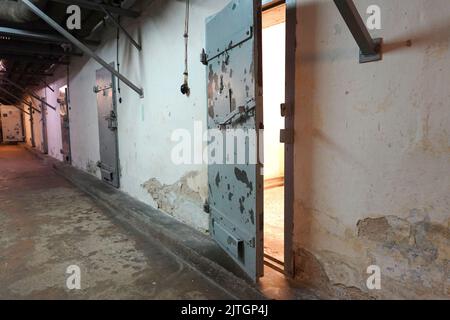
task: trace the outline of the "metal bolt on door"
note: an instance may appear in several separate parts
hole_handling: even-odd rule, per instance
[[[98,117],[99,126],[100,160],[97,165],[101,171],[102,180],[118,189],[120,187],[119,164],[118,144],[117,123],[116,97],[114,76],[105,68],[103,68],[96,71],[96,84],[94,91],[97,95]]]
[[[260,23],[261,1],[243,0],[233,0],[221,11],[206,21],[206,47],[201,56],[201,62],[207,66],[208,129],[219,129],[223,134],[228,130],[240,129],[244,132],[258,133],[262,126],[262,81],[260,48],[261,42]],[[246,161],[245,163],[225,164],[208,164],[208,175],[209,194],[207,207],[210,214],[210,225],[212,236],[223,249],[240,265],[253,280],[257,280],[263,273],[263,185],[262,166],[259,162]],[[248,141],[245,142],[246,153],[258,153],[258,134],[256,134],[256,145]]]

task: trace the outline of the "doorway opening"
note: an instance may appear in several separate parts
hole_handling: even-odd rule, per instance
[[[277,5],[263,7],[262,16],[262,56],[263,66],[264,144],[264,262],[266,266],[285,274],[285,267],[285,186],[285,170],[284,166],[285,160],[285,145],[280,142],[280,130],[285,129],[285,120],[281,112],[281,106],[285,100],[285,88],[286,34],[286,5],[282,3]]]

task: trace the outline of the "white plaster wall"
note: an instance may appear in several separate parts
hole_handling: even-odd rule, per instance
[[[119,145],[121,172],[121,189],[140,200],[154,206],[158,206],[154,199],[142,185],[151,179],[155,179],[165,185],[176,185],[181,178],[189,173],[194,173],[196,179],[191,179],[190,188],[201,195],[203,201],[207,193],[206,167],[202,165],[174,165],[171,160],[171,152],[176,143],[171,141],[172,130],[183,128],[193,132],[194,121],[206,121],[206,70],[199,60],[200,52],[204,46],[205,30],[205,19],[225,6],[228,1],[191,1],[189,55],[191,94],[189,98],[180,94],[180,87],[183,81],[184,63],[184,29],[185,1],[170,1],[154,1],[150,6],[145,0],[141,7],[142,17],[133,21],[124,21],[127,30],[135,37],[141,37],[142,52],[138,52],[122,35],[120,43],[120,68],[122,73],[135,83],[143,87],[145,95],[143,99],[125,85],[121,83],[122,104],[118,104]],[[95,84],[95,70],[101,68],[94,60],[78,59],[70,67],[71,131],[73,165],[84,170],[99,160],[99,141],[96,96],[92,90]],[[178,204],[178,211],[170,213],[182,220],[201,229],[208,229],[208,216],[202,212],[202,200],[191,203]],[[115,32],[108,32],[102,35],[103,42],[96,52],[108,62],[116,60],[116,49]]]
[[[305,250],[313,254],[325,271],[330,283],[355,287],[367,292],[365,285],[367,265],[379,264],[384,278],[383,290],[368,294],[386,297],[448,297],[449,288],[448,269],[449,252],[450,200],[450,89],[450,62],[449,39],[450,6],[448,0],[356,0],[359,11],[364,14],[369,5],[378,4],[382,11],[382,30],[371,32],[375,36],[382,36],[385,42],[383,62],[358,65],[357,46],[332,1],[322,0],[298,0],[297,72],[295,158],[295,246],[298,252]],[[385,218],[405,224],[406,231],[403,239],[390,244],[364,238],[358,232],[358,222],[368,218]],[[390,225],[391,229],[381,228],[370,237],[399,236],[398,226]],[[438,251],[438,257],[428,258],[421,248],[426,244]],[[429,226],[425,238],[418,238],[417,223]],[[303,252],[296,262],[304,265],[307,255]],[[416,251],[418,256],[406,258],[407,253]],[[412,47],[406,44],[411,39]]]
[[[263,44],[263,59],[264,113],[264,179],[270,179],[284,177],[284,144],[280,144],[280,130],[285,127],[285,120],[281,115],[280,106],[285,100],[285,23],[282,23],[263,29],[262,34]]]

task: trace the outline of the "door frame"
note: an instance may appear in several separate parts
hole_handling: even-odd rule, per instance
[[[262,6],[262,11],[268,10],[281,5],[285,4],[286,11],[285,26],[286,24],[285,61],[285,105],[286,109],[285,118],[285,130],[293,136],[295,135],[294,120],[295,107],[296,79],[296,35],[297,13],[297,7],[296,0],[275,0],[269,2]],[[294,230],[294,138],[285,142],[284,171],[284,260],[284,271],[285,275],[292,278],[295,276],[293,242]]]
[[[292,278],[295,276],[294,253],[294,247],[293,243],[294,239],[294,169],[295,126],[294,119],[295,112],[296,80],[296,46],[297,42],[296,38],[297,12],[297,0],[286,0],[286,62],[285,75],[286,79],[285,84],[286,89],[285,96],[286,115],[285,120],[285,130],[292,132],[293,139],[285,145],[285,230],[284,234],[285,240],[284,246],[285,250],[285,274]]]

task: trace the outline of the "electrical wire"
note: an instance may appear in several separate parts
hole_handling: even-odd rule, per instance
[[[116,52],[116,56],[117,70],[120,74],[120,70],[119,53],[120,35],[120,29],[118,26],[117,31],[117,37]],[[122,103],[121,90],[120,83],[120,79],[117,79],[117,91],[119,96],[119,100],[118,98],[120,104]],[[118,18],[118,24],[120,24],[120,15]]]
[[[184,76],[184,83],[182,87],[182,93],[187,95],[188,97],[190,93],[190,89],[188,84],[189,82],[189,72],[188,57],[189,51],[188,53],[189,37],[189,30],[190,8],[190,1],[186,0],[186,6],[185,27],[184,37],[185,41],[185,69],[183,74]]]

